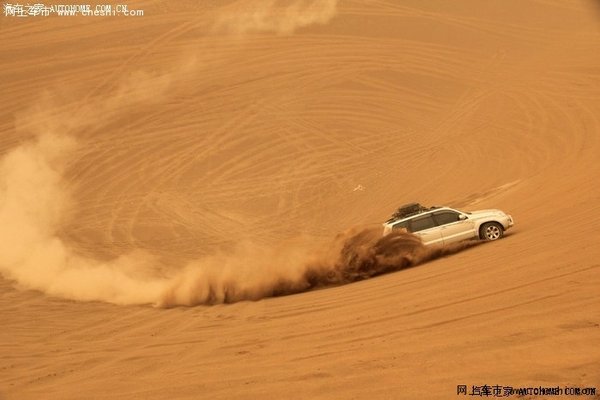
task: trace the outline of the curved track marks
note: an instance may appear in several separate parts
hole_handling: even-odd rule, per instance
[[[204,16],[181,12],[127,22],[48,22],[36,24],[2,26],[7,60],[0,105],[7,114],[0,122],[0,155],[31,134],[15,129],[12,116],[48,88],[56,116],[72,113],[80,107],[69,95],[100,102],[140,67],[152,76],[171,75],[173,80],[166,94],[141,105],[130,104],[103,121],[76,132],[82,145],[68,164],[66,182],[77,204],[61,234],[73,248],[92,256],[109,258],[140,247],[151,251],[172,268],[200,255],[226,249],[240,237],[271,245],[302,233],[320,242],[355,224],[380,224],[399,204],[414,201],[478,208],[499,207],[513,213],[517,225],[502,241],[481,246],[414,268],[345,286],[262,301],[204,308],[162,310],[62,301],[15,289],[0,280],[0,300],[7,329],[0,330],[0,344],[7,354],[0,362],[0,384],[19,397],[80,398],[82,393],[151,398],[196,398],[199,393],[211,398],[288,397],[448,398],[457,384],[566,385],[598,387],[598,350],[589,344],[598,342],[598,258],[600,146],[599,35],[585,2],[508,1],[477,9],[474,1],[438,2],[340,1],[338,13],[327,26],[304,27],[289,37],[262,33],[234,37],[204,34],[210,18],[219,8],[210,6]],[[195,68],[177,73],[180,51],[197,51]],[[157,94],[161,86],[148,79],[148,93]],[[51,91],[53,85],[64,85],[65,91]]]

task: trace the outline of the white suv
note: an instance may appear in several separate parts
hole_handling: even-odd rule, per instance
[[[384,223],[384,236],[395,230],[402,229],[421,237],[423,244],[427,245],[455,243],[459,241],[477,238],[488,241],[500,239],[503,235],[505,230],[513,226],[513,218],[500,210],[495,209],[465,212],[448,207],[436,207],[426,208],[416,203],[401,207],[392,218]]]

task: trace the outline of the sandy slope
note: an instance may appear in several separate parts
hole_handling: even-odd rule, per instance
[[[157,256],[166,268],[224,249],[243,238],[264,247],[301,234],[320,244],[352,225],[379,224],[401,203],[447,204],[468,209],[497,207],[511,212],[517,227],[502,241],[481,246],[408,270],[336,288],[231,305],[167,309],[67,300],[20,288],[7,278],[0,281],[0,398],[140,398],[455,398],[456,385],[595,386],[600,392],[600,196],[600,55],[600,11],[592,1],[427,2],[382,0],[367,2],[347,0],[316,10],[290,7],[286,13],[258,6],[251,15],[244,3],[183,3],[175,9],[157,1],[139,3],[148,15],[137,19],[52,18],[0,19],[2,78],[0,94],[0,154],[5,155],[43,129],[68,130],[81,144],[68,158],[64,179],[75,200],[60,228],[60,238],[80,256],[106,261],[140,248]]]

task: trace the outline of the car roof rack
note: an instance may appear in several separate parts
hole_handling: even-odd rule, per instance
[[[441,208],[438,206],[426,207],[416,202],[408,203],[398,208],[386,222],[387,223],[402,219],[438,208]]]

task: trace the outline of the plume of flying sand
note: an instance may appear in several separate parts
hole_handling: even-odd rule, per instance
[[[76,144],[68,138],[44,133],[35,142],[22,145],[5,156],[0,164],[0,218],[3,222],[0,228],[0,272],[23,286],[43,291],[49,294],[77,300],[100,300],[120,304],[154,303],[163,306],[227,303],[295,293],[318,287],[348,283],[412,266],[459,250],[473,244],[467,243],[452,247],[425,248],[417,236],[400,232],[381,237],[381,229],[354,230],[338,236],[330,246],[320,251],[307,240],[295,240],[271,247],[264,247],[244,242],[234,252],[217,254],[190,263],[170,276],[156,274],[155,261],[151,255],[140,250],[106,262],[79,256],[56,235],[64,214],[70,205],[70,198],[62,180],[65,159]]]
[[[103,300],[119,304],[153,302],[164,284],[160,279],[147,276],[149,256],[141,252],[128,255],[108,263],[78,256],[58,237],[57,232],[65,212],[70,204],[70,197],[63,184],[62,178],[65,156],[74,145],[73,141],[63,136],[43,134],[35,142],[22,145],[5,156],[0,163],[0,266],[0,272],[23,287],[36,289],[52,295],[79,300]]]
[[[158,301],[159,306],[167,307],[179,305],[188,305],[226,303],[292,294],[317,288],[350,283],[410,267],[457,252],[480,243],[476,241],[467,241],[448,246],[425,247],[418,236],[404,232],[394,232],[383,237],[381,229],[354,228],[339,235],[327,246],[318,247],[305,241],[294,241],[272,248],[260,248],[248,242],[229,255],[222,254],[196,261],[188,265],[183,272],[170,281]]]
[[[26,288],[36,289],[52,295],[78,300],[99,300],[119,304],[154,304],[165,306],[224,303],[290,294],[324,286],[344,284],[416,265],[422,262],[457,251],[473,244],[469,243],[443,248],[425,248],[417,236],[397,232],[382,238],[380,230],[366,229],[353,230],[339,235],[328,246],[319,248],[304,237],[272,246],[261,246],[248,242],[241,243],[233,252],[217,254],[191,262],[184,266],[173,266],[169,275],[159,272],[155,258],[148,252],[137,250],[110,261],[100,261],[79,255],[60,238],[58,231],[73,203],[62,176],[69,156],[77,146],[76,135],[90,126],[98,129],[119,117],[130,107],[144,105],[166,95],[174,79],[195,70],[196,63],[193,59],[165,74],[134,73],[123,80],[109,97],[92,99],[79,107],[76,113],[54,107],[49,95],[16,123],[19,129],[34,134],[35,139],[24,143],[3,156],[0,165],[0,273]],[[274,32],[278,34],[290,34],[300,27],[329,21],[336,13],[336,0],[278,2],[271,0],[267,2],[243,2],[243,11],[232,17],[227,15],[219,19],[215,26],[231,34],[242,34],[254,32]]]
[[[244,0],[236,3],[228,8],[228,12],[224,13],[217,18],[213,28],[216,33],[225,33],[235,35],[243,35],[253,33],[274,33],[280,35],[288,35],[293,33],[298,29],[311,25],[328,23],[335,15],[337,11],[337,0],[299,0],[293,1],[271,0],[254,0],[248,1]]]
[[[128,75],[111,96],[104,99],[93,99],[75,113],[68,113],[52,106],[49,95],[17,121],[17,129],[35,134],[35,139],[22,144],[5,155],[0,161],[0,255],[0,272],[23,287],[40,290],[49,294],[79,300],[102,300],[119,304],[132,303],[153,303],[165,284],[161,277],[151,276],[148,271],[154,271],[152,257],[144,252],[138,251],[107,263],[79,256],[62,241],[57,233],[71,205],[71,197],[63,181],[63,174],[68,157],[77,146],[75,134],[93,124],[97,129],[115,118],[129,106],[154,101],[167,91],[173,74],[154,75],[143,73]],[[183,64],[187,69],[190,64]]]
[[[417,236],[397,231],[382,238],[380,229],[355,229],[340,235],[329,246],[320,249],[306,239],[299,239],[268,247],[243,242],[232,252],[218,254],[191,262],[182,268],[173,268],[170,276],[159,275],[154,257],[141,249],[107,262],[83,257],[75,253],[57,234],[64,215],[71,205],[71,200],[62,178],[65,162],[69,153],[77,144],[67,136],[42,133],[36,141],[23,144],[6,155],[0,162],[0,256],[0,272],[24,287],[36,289],[52,295],[79,300],[100,300],[118,304],[139,304],[150,303],[165,306],[225,303],[290,294],[324,286],[344,284],[413,266],[432,259],[458,251],[473,244],[468,242],[450,247],[426,248]]]

